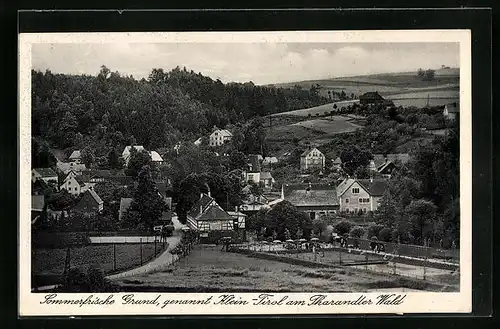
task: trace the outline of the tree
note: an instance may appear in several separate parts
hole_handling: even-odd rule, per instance
[[[114,169],[122,169],[124,164],[124,161],[122,157],[120,156],[119,155],[115,148],[113,148],[108,152],[107,157],[107,164],[109,168]]]
[[[327,225],[324,219],[316,218],[312,221],[313,232],[315,235],[320,236],[321,236],[326,229],[327,227]]]
[[[144,166],[139,173],[138,178],[138,185],[135,193],[134,194],[133,201],[130,207],[131,211],[137,211],[140,217],[140,223],[142,223],[152,231],[154,224],[162,215],[163,210],[165,209],[166,205],[162,198],[158,193],[157,189],[151,175],[151,168],[148,166]]]
[[[434,79],[435,75],[435,71],[431,69],[427,69],[424,74],[423,79],[426,81],[430,81]]]
[[[392,238],[392,231],[389,227],[385,227],[379,232],[378,237],[379,241],[390,242]]]
[[[362,150],[357,146],[344,149],[341,153],[340,156],[342,162],[343,168],[349,175],[353,175],[359,167],[366,168],[370,161],[373,157],[369,151]]]
[[[350,230],[349,234],[351,237],[359,239],[360,238],[364,235],[365,232],[363,228],[359,226],[355,226]]]
[[[96,160],[95,157],[94,151],[88,146],[87,146],[81,150],[81,162],[85,164],[87,168],[90,168],[95,161]]]
[[[341,221],[335,225],[335,231],[341,236],[347,234],[351,231],[352,224],[350,222],[346,221]]]
[[[405,209],[405,213],[411,226],[411,233],[420,243],[424,244],[424,240],[432,236],[433,232],[433,226],[436,220],[436,212],[437,208],[431,201],[420,199],[411,202]]]
[[[300,238],[303,236],[309,236],[311,229],[311,220],[306,214],[300,211],[288,201],[282,201],[274,206],[266,215],[266,230],[268,235],[272,234],[272,231],[276,231],[278,239],[285,240],[285,229],[288,229],[291,233],[292,238]],[[302,236],[298,237],[296,232],[300,229],[302,232]]]
[[[139,152],[133,147],[130,152],[130,156],[127,167],[125,170],[125,174],[133,177],[137,177],[141,169],[145,166],[151,166],[152,164],[151,157],[147,151],[143,150]]]
[[[229,170],[242,169],[242,170],[246,169],[247,163],[245,154],[239,151],[235,151],[231,153],[229,157]]]
[[[423,77],[425,73],[425,71],[421,68],[419,68],[417,72],[417,74],[419,77]]]

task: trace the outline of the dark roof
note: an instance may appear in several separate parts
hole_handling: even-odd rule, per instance
[[[104,202],[102,200],[98,195],[93,189],[90,189],[86,191],[92,196],[92,197],[96,202],[96,203],[100,204]]]
[[[284,187],[284,198],[295,206],[338,206],[338,199],[335,186],[324,184],[295,184]]]
[[[81,178],[83,177],[77,176],[74,177],[74,178],[78,183],[80,186],[84,186],[85,185],[85,181]]]
[[[200,217],[196,218],[197,221],[204,221],[225,220],[231,220],[234,218],[231,216],[225,211],[218,206],[216,205],[210,205],[204,212]]]
[[[384,98],[376,91],[374,92],[367,92],[359,96],[360,99],[375,99],[379,100]]]
[[[335,164],[342,164],[342,162],[340,158],[341,157],[337,157],[333,162]]]
[[[357,179],[357,181],[362,187],[366,189],[369,194],[373,196],[382,196],[387,188],[387,180],[381,179],[374,179],[372,180],[368,179]]]
[[[410,159],[410,155],[407,153],[402,153],[400,154],[386,154],[388,155],[380,154],[374,154],[373,156],[373,160],[377,169],[378,169],[383,165],[385,164],[387,158],[387,162],[391,162],[400,161],[404,164],[408,163]]]
[[[202,212],[206,209],[206,208],[214,199],[209,196],[206,194],[202,194],[202,197],[196,201],[189,211],[188,211],[187,215],[193,218],[195,218]],[[200,205],[202,210],[200,213]]]
[[[35,168],[32,170],[34,170],[38,173],[43,177],[53,177],[58,175],[50,168]]]
[[[313,148],[310,148],[306,150],[303,153],[302,151],[301,157],[306,156],[312,151],[315,150],[322,154],[323,154],[320,150],[315,147],[311,147]]]
[[[260,178],[261,180],[268,179],[273,179],[273,178],[270,172],[261,172],[260,174]]]

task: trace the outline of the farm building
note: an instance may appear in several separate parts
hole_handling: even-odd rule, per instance
[[[240,216],[232,216],[218,205],[218,204],[209,194],[201,193],[200,197],[187,213],[187,223],[190,228],[197,231],[202,242],[211,243],[218,241],[220,238],[228,236],[235,238],[243,238],[245,227],[245,221],[240,222]]]
[[[352,212],[356,213],[360,211],[364,212],[371,211],[376,211],[380,203],[382,197],[387,187],[387,180],[383,179],[357,179],[347,178],[338,185],[336,190],[339,202],[340,211],[345,212]]]
[[[443,116],[446,118],[450,120],[455,120],[456,118],[459,114],[459,104],[456,102],[448,104],[444,105]]]
[[[340,209],[335,186],[324,184],[310,184],[301,184],[285,185],[282,189],[282,197],[278,200],[282,201],[284,200],[288,201],[295,206],[299,210],[307,213],[311,219],[319,218],[322,216],[330,214],[334,214]]]
[[[374,92],[368,92],[363,94],[359,97],[360,103],[360,104],[364,105],[373,104],[380,104],[385,102],[385,99],[376,91]]]
[[[70,173],[71,174],[67,175],[63,183],[59,188],[61,190],[65,190],[69,193],[75,196],[77,196],[83,193],[92,188],[95,184],[93,183],[86,183],[82,180],[82,176],[74,176],[74,175]]]
[[[44,195],[32,195],[31,198],[31,220],[33,225],[39,217],[43,212],[45,207],[45,199]]]
[[[323,153],[316,148],[312,148],[305,151],[301,154],[300,159],[300,167],[302,171],[311,170],[324,170],[325,166],[325,157]]]

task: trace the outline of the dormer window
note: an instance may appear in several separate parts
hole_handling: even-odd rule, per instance
[[[357,188],[352,188],[352,193],[355,194],[359,194],[359,188],[355,187]]]

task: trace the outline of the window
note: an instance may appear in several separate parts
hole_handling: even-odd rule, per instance
[[[315,212],[310,212],[310,219],[313,220],[315,219]]]
[[[210,230],[210,224],[207,222],[198,222],[198,224],[200,231],[206,231]]]
[[[358,199],[359,203],[369,203],[370,201],[370,199],[368,198],[360,198]]]
[[[366,213],[367,212],[367,208],[363,208],[363,213]]]
[[[233,230],[234,228],[234,223],[230,221],[227,221],[223,222],[221,227],[223,231]]]
[[[359,194],[359,188],[352,188],[352,193],[355,194]]]
[[[349,198],[346,198],[345,201],[346,204],[349,203]]]
[[[68,186],[72,185],[71,184],[71,181],[68,181]]]

